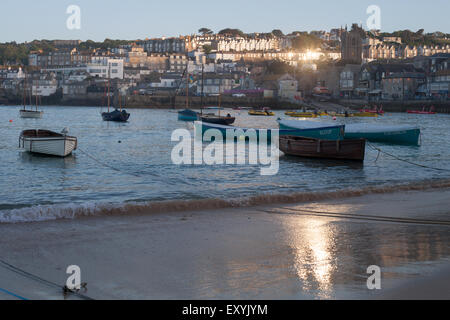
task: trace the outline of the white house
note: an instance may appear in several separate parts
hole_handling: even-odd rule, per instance
[[[119,59],[111,58],[103,56],[92,56],[91,63],[87,65],[87,71],[91,76],[95,77],[106,78],[110,77],[112,79],[124,79],[124,59]]]
[[[38,80],[33,80],[32,89],[32,95],[35,96],[49,96],[56,93],[58,87],[56,79],[40,79]]]

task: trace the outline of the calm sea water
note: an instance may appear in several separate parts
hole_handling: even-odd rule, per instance
[[[0,166],[0,213],[35,206],[56,206],[60,205],[83,206],[90,204],[108,204],[115,205],[132,202],[208,199],[235,200],[261,194],[287,194],[297,192],[319,192],[349,188],[359,188],[450,177],[450,172],[440,171],[410,165],[388,157],[368,148],[364,165],[330,161],[304,160],[284,157],[280,159],[279,173],[275,176],[260,176],[260,166],[175,166],[171,160],[171,152],[176,143],[170,141],[174,129],[186,128],[193,131],[192,124],[177,121],[176,111],[132,109],[130,121],[125,124],[102,122],[99,108],[77,107],[43,107],[45,114],[43,119],[20,119],[18,107],[0,107]],[[387,152],[410,161],[429,166],[450,169],[450,115],[424,115],[388,114],[379,118],[340,119],[341,122],[371,122],[420,125],[422,132],[422,145],[417,147],[374,144]],[[79,148],[71,157],[63,159],[32,155],[19,149],[18,140],[21,130],[34,128],[47,129],[60,132],[66,126],[70,135],[78,136]],[[235,125],[253,127],[276,127],[277,117],[285,117],[283,112],[278,112],[276,117],[249,117],[246,112],[227,111],[239,117]]]

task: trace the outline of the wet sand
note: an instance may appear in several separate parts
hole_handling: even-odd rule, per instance
[[[87,295],[96,299],[380,299],[450,299],[450,189],[440,190],[370,195],[345,199],[296,204],[189,212],[93,217],[25,224],[0,224],[0,259],[29,272],[64,286],[68,275],[64,273],[68,265],[80,265],[82,273],[82,281],[87,283]],[[0,288],[24,298],[33,299],[63,299],[61,292],[55,288],[30,279],[0,266]],[[370,264],[380,266],[382,273],[382,290],[367,290],[367,268]],[[17,297],[0,290],[0,299],[17,299]]]

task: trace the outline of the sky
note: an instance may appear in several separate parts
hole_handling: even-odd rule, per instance
[[[217,32],[225,28],[237,28],[247,33],[256,32],[269,32],[277,28],[286,33],[294,31],[328,30],[355,23],[362,24],[366,30],[366,22],[369,16],[366,12],[369,5],[378,5],[381,11],[381,30],[388,32],[404,29],[415,31],[423,28],[427,32],[441,31],[450,34],[450,0],[444,0],[308,0],[228,0],[224,1],[212,0],[76,0],[0,0],[0,42],[23,42],[38,39],[72,39],[102,41],[106,38],[131,40],[158,37],[169,37],[197,33],[200,28],[205,27]],[[65,12],[70,5],[77,5],[81,10],[80,29],[68,30],[66,22],[70,15]]]

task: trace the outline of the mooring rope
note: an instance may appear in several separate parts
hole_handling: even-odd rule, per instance
[[[91,155],[87,152],[79,148],[77,150],[91,159],[100,164],[115,171],[125,174],[131,175],[136,177],[140,177],[141,176],[136,173],[130,172],[122,170],[106,163],[98,159]]]
[[[59,285],[58,284],[35,275],[28,272],[12,265],[2,260],[0,260],[0,266],[4,267],[4,268],[22,276],[49,286],[57,288],[62,290],[63,293],[69,293],[74,295],[82,299],[87,300],[94,300],[94,299],[85,295],[69,289],[67,287]]]
[[[377,161],[379,157],[379,154],[385,154],[399,161],[400,161],[416,166],[429,169],[441,171],[450,171],[450,169],[438,168],[420,164],[404,159],[400,158],[381,149],[372,145],[373,144],[367,143],[369,147],[376,151],[380,152],[379,153],[376,160]]]
[[[19,299],[22,300],[30,300],[26,298],[25,298],[10,291],[2,288],[0,288],[0,292],[2,292],[9,295]]]

